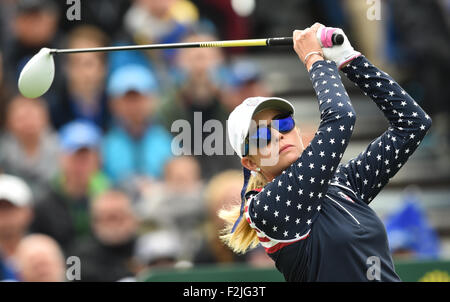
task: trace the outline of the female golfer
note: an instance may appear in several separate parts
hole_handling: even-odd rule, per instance
[[[340,29],[328,28],[317,23],[308,29],[301,31],[296,30],[293,34],[295,52],[306,66],[318,99],[321,118],[319,128],[310,144],[304,148],[299,130],[295,125],[293,117],[294,108],[288,101],[278,98],[268,98],[256,97],[247,99],[230,114],[228,122],[228,132],[231,145],[241,158],[245,177],[242,204],[230,209],[223,209],[219,214],[228,224],[221,237],[235,252],[242,253],[260,243],[265,249],[287,281],[401,281],[395,271],[389,250],[386,232],[383,223],[368,205],[407,160],[417,147],[431,125],[431,119],[405,91],[387,74],[379,70],[351,46],[345,34]],[[339,163],[350,140],[355,122],[355,112],[338,73],[339,68],[375,102],[391,125],[382,135],[371,142],[365,151],[345,164]],[[330,39],[335,30],[345,36],[344,45],[333,46]]]

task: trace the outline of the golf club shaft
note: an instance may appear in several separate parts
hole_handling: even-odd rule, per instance
[[[95,52],[121,51],[126,50],[141,50],[162,49],[185,48],[197,48],[220,47],[242,47],[265,46],[293,46],[293,41],[292,37],[279,37],[277,38],[254,39],[240,40],[232,40],[218,41],[202,42],[180,43],[155,44],[143,45],[118,46],[108,47],[89,48],[67,49],[54,49],[50,50],[50,54],[72,53]],[[343,36],[339,34],[333,34],[333,44],[338,45],[343,44]]]

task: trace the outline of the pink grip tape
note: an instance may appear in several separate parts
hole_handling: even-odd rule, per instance
[[[322,29],[321,34],[321,42],[323,46],[324,47],[329,48],[333,46],[332,40],[332,36],[333,34],[336,30],[336,28],[326,27]]]

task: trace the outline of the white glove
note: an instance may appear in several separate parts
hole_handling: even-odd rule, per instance
[[[336,28],[321,26],[317,31],[317,38],[322,49],[325,59],[334,61],[337,65],[340,70],[344,64],[348,62],[361,55],[361,53],[354,50],[344,32],[340,28]],[[332,37],[333,33],[337,33],[344,36],[344,41],[342,45],[333,45],[332,41]]]

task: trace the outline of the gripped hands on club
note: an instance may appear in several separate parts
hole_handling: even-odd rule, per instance
[[[317,30],[323,25],[319,23],[316,23],[310,27],[303,30],[294,30],[293,35],[293,46],[295,51],[301,60],[305,65],[308,71],[309,71],[314,62],[321,60],[324,60],[324,58],[321,45],[316,37]]]

